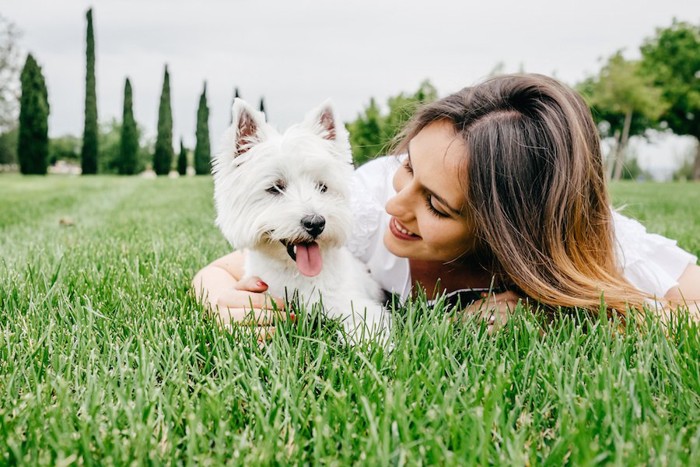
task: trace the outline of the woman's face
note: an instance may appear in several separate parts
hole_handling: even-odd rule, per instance
[[[463,185],[460,181],[460,167],[466,156],[466,144],[455,134],[452,124],[446,121],[438,121],[425,127],[409,142],[408,156],[393,178],[393,184],[397,194],[387,202],[386,209],[391,217],[384,239],[385,246],[396,256],[415,259],[448,262],[474,250],[475,242],[472,224],[468,218]]]

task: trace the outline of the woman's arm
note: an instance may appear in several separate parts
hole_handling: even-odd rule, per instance
[[[244,252],[236,251],[214,261],[199,271],[193,279],[192,284],[196,296],[203,304],[211,306],[216,304],[220,296],[227,291],[234,289],[237,283],[244,276],[244,266],[245,256]]]
[[[696,318],[700,318],[700,266],[691,263],[684,271],[678,280],[678,286],[672,288],[666,293],[665,298],[671,306],[675,308],[679,306],[688,306],[691,316]]]
[[[255,318],[254,323],[262,325],[271,324],[275,307],[279,310],[284,309],[284,301],[264,293],[268,287],[259,277],[244,277],[245,251],[236,251],[214,261],[200,270],[193,279],[192,286],[197,299],[226,325],[232,322],[241,322],[251,315],[251,309]]]

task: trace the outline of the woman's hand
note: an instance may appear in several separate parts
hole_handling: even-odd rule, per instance
[[[461,311],[463,320],[470,316],[476,316],[481,318],[486,321],[488,332],[491,333],[500,328],[504,325],[508,318],[514,311],[519,301],[526,298],[511,291],[495,294],[483,294],[482,300],[477,300]]]
[[[233,289],[223,291],[218,297],[212,309],[219,317],[222,324],[229,325],[234,322],[251,325],[266,326],[273,325],[273,318],[286,317],[284,312],[285,304],[284,300],[266,293],[268,286],[259,277],[251,276],[237,281]]]
[[[273,319],[280,317],[284,319],[288,316],[284,312],[284,302],[281,298],[273,297],[266,293],[268,286],[258,277],[244,277],[245,252],[241,251],[236,251],[216,260],[199,271],[192,280],[193,291],[200,302],[221,324],[229,329],[235,323],[251,326],[261,340],[270,336],[273,331]]]
[[[230,329],[234,323],[250,326],[259,341],[269,340],[274,333],[274,319],[286,319],[285,306],[284,300],[266,293],[269,286],[257,277],[246,277],[236,282],[234,288],[222,292],[218,297],[214,306],[210,306],[211,311],[225,328]],[[290,318],[294,320],[294,314],[290,312]]]
[[[693,264],[687,266],[683,273],[678,279],[678,285],[670,289],[664,297],[668,303],[668,307],[672,310],[678,308],[679,306],[683,307],[687,306],[691,318],[700,322],[700,266]]]

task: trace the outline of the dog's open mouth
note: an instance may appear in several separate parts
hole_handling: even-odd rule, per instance
[[[282,241],[286,248],[287,252],[292,260],[295,261],[297,268],[301,274],[311,277],[318,275],[321,271],[322,267],[322,258],[319,245],[315,241],[294,243]]]

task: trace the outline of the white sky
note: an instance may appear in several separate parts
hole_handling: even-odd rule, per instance
[[[121,120],[124,78],[130,77],[134,91],[134,110],[137,121],[154,137],[164,64],[169,65],[175,139],[184,138],[186,146],[194,143],[196,109],[203,82],[207,80],[211,137],[214,148],[228,121],[234,85],[240,89],[242,97],[256,106],[263,95],[270,122],[283,129],[303,117],[304,113],[330,96],[343,120],[353,120],[373,95],[380,102],[401,91],[414,92],[422,80],[429,79],[443,95],[479,81],[501,61],[507,71],[537,72],[555,76],[571,85],[600,69],[600,60],[623,48],[629,58],[638,56],[638,46],[658,28],[670,25],[673,18],[700,23],[700,1],[688,0],[493,0],[484,1],[432,0],[204,0],[188,2],[180,0],[104,0],[91,2],[80,0],[0,0],[0,13],[17,25],[22,32],[21,49],[32,52],[43,68],[49,90],[51,135],[82,134],[85,72],[85,11],[92,5],[96,39],[98,112],[101,123],[115,117]],[[677,141],[638,151],[644,166],[667,165],[671,158],[679,159],[686,151],[687,142]]]

